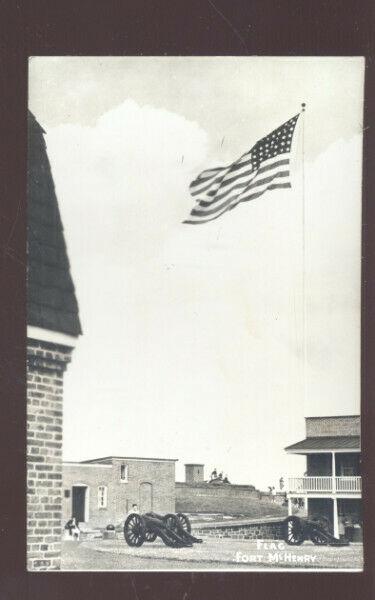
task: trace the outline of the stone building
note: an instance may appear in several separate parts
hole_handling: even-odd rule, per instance
[[[28,260],[27,300],[27,564],[29,570],[60,569],[62,501],[62,430],[63,404],[63,374],[70,360],[77,338],[81,333],[77,302],[69,264],[61,219],[44,138],[44,131],[30,112],[28,118],[28,216],[27,246]]]
[[[117,525],[123,521],[127,512],[131,510],[133,504],[137,504],[141,513],[152,511],[162,513],[175,512],[175,459],[127,457],[116,457],[112,456],[80,462],[64,462],[63,469],[63,522],[74,516],[80,526],[104,528],[109,524]]]
[[[289,514],[292,514],[292,507],[293,501],[303,501],[305,510],[309,517],[325,517],[331,525],[335,537],[344,532],[345,526],[349,536],[355,535],[356,539],[362,539],[362,516],[360,454],[360,416],[306,417],[306,438],[284,449],[290,454],[306,455],[306,472],[302,477],[288,478],[288,494]]]

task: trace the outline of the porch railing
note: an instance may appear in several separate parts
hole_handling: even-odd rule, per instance
[[[329,476],[311,476],[307,477],[289,478],[288,483],[289,492],[302,493],[307,493],[311,492],[320,493],[330,493],[335,492],[346,493],[361,492],[361,476],[342,476],[333,478]]]
[[[336,492],[361,492],[361,476],[343,476],[335,478],[336,486]]]
[[[327,476],[323,477],[313,476],[315,477],[311,477],[289,478],[289,491],[294,492],[299,492],[303,493],[308,492],[332,492],[332,477]]]

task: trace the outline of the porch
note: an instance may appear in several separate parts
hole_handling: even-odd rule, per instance
[[[360,494],[362,490],[361,476],[305,476],[299,477],[288,478],[288,493],[305,494],[313,493],[316,494],[333,494],[337,493],[344,494]]]

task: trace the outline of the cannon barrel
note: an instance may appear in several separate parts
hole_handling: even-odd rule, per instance
[[[169,513],[165,515],[161,515],[153,512],[149,512],[142,515],[135,513],[130,514],[127,518],[124,525],[124,537],[129,546],[140,546],[145,542],[153,542],[159,536],[166,545],[174,548],[191,547],[195,543],[200,543],[202,540],[191,535],[191,525],[187,516],[182,513]]]
[[[316,545],[345,546],[349,545],[349,540],[336,538],[329,530],[329,520],[324,518],[313,519],[301,518],[292,514],[286,518],[283,523],[283,537],[285,542],[289,545],[301,545],[304,541],[309,539]]]

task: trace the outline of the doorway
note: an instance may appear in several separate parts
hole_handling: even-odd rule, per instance
[[[140,513],[144,513],[152,511],[153,507],[153,487],[151,483],[147,482],[142,482],[140,485]]]
[[[88,504],[87,500],[88,492],[88,487],[83,485],[74,485],[72,488],[72,517],[75,517],[77,523],[84,522],[88,521]]]

